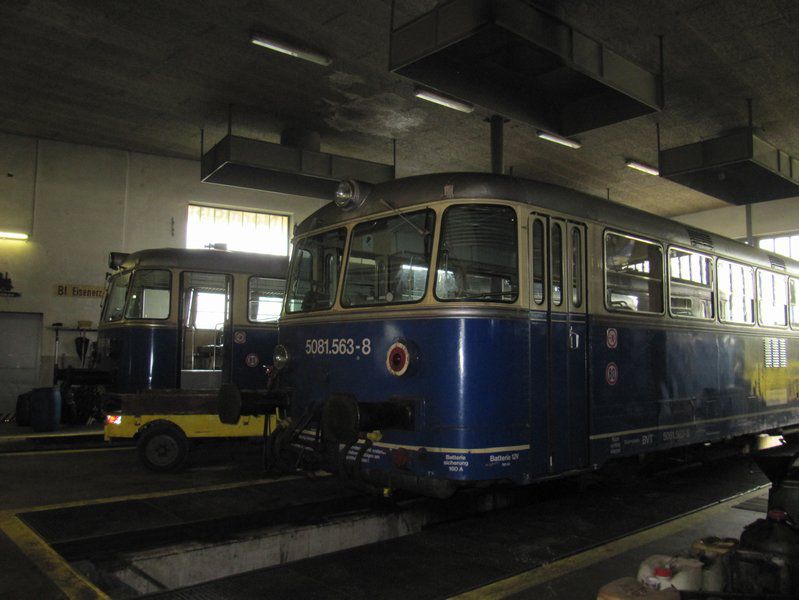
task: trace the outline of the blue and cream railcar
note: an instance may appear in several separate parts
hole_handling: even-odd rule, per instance
[[[343,182],[336,200],[305,220],[297,229],[275,360],[282,390],[291,397],[291,421],[281,431],[301,433],[332,466],[385,487],[411,488],[442,496],[467,483],[508,480],[519,483],[595,467],[613,458],[768,431],[781,432],[799,424],[799,264],[708,232],[553,185],[488,174],[439,174],[398,180],[369,188],[355,182]]]
[[[139,251],[128,255],[113,254],[118,271],[111,277],[98,331],[99,367],[110,375],[106,398],[116,409],[106,418],[106,439],[139,438],[142,462],[156,470],[178,469],[186,454],[186,438],[261,436],[265,418],[245,416],[233,424],[221,424],[216,414],[216,394],[223,383],[232,383],[242,390],[263,390],[267,383],[264,368],[278,339],[277,320],[283,298],[288,261],[286,257],[218,250],[165,248]]]

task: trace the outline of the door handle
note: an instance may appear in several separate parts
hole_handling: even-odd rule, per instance
[[[579,348],[580,339],[580,335],[574,329],[570,327],[569,332],[569,348],[574,350]]]

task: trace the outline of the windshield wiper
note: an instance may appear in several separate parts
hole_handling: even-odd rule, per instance
[[[387,201],[381,197],[380,202],[392,210],[395,215],[399,217],[403,220],[415,230],[419,235],[424,236],[428,235],[429,232],[419,227],[409,219],[394,206]]]

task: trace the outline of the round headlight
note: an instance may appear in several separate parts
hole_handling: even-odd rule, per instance
[[[353,210],[362,206],[370,192],[372,186],[366,183],[351,179],[340,181],[335,194],[335,203],[341,210],[348,211]]]
[[[290,354],[287,347],[282,344],[279,344],[275,346],[273,353],[273,363],[276,369],[281,370],[285,368],[288,364],[290,360]]]
[[[335,196],[335,203],[339,208],[346,209],[354,199],[356,194],[356,189],[355,182],[351,180],[343,180],[338,185]]]

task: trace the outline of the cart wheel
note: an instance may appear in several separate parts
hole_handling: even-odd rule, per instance
[[[185,435],[178,427],[168,424],[160,424],[149,427],[140,437],[137,448],[139,459],[148,469],[158,472],[175,472],[184,467],[189,453],[189,442]]]

